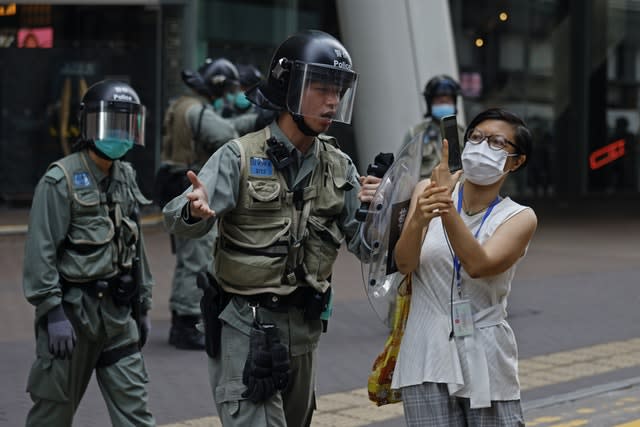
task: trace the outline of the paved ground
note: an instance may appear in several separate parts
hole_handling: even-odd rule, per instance
[[[529,425],[555,427],[587,425],[597,426],[640,427],[640,294],[638,290],[640,269],[640,211],[635,203],[595,201],[591,204],[569,209],[563,206],[546,206],[538,210],[540,226],[528,254],[519,267],[509,307],[510,321],[518,339],[521,360],[522,398]],[[335,314],[320,345],[318,383],[319,407],[313,426],[403,426],[401,404],[376,409],[365,399],[364,390],[371,363],[382,347],[387,331],[377,319],[364,299],[360,266],[352,256],[345,254],[339,258],[334,275],[337,291]],[[149,218],[145,231],[152,271],[156,280],[152,335],[144,353],[150,377],[150,405],[160,426],[192,426],[217,425],[206,373],[205,353],[174,350],[166,344],[169,318],[167,299],[173,264],[166,233]],[[0,425],[15,426],[23,424],[30,402],[24,390],[28,370],[33,358],[32,318],[33,310],[23,299],[20,289],[25,211],[0,210],[0,295],[4,303],[0,320],[0,379]],[[96,385],[92,382],[77,414],[75,425],[83,427],[110,425]]]

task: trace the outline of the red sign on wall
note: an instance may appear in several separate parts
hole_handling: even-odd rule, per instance
[[[625,155],[625,139],[620,139],[611,143],[592,152],[589,158],[589,161],[591,170],[596,170],[608,164]]]

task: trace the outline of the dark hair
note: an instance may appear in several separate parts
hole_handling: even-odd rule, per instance
[[[91,141],[85,140],[81,138],[79,138],[72,144],[71,148],[71,152],[78,152],[91,147]]]
[[[489,120],[499,120],[511,124],[514,130],[515,138],[514,142],[517,146],[519,154],[526,156],[525,161],[515,171],[519,170],[525,167],[531,157],[532,145],[532,134],[523,120],[515,114],[506,110],[499,108],[489,108],[474,117],[469,124],[465,133],[465,141],[469,132],[482,122]]]

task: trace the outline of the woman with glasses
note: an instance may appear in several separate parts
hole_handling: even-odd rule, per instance
[[[410,311],[391,387],[401,389],[407,426],[524,426],[517,368],[518,355],[514,334],[506,320],[507,300],[518,261],[524,256],[537,225],[536,215],[531,209],[499,194],[506,177],[524,167],[531,152],[532,136],[524,122],[517,115],[501,109],[488,109],[474,118],[467,129],[462,159],[463,170],[452,174],[448,170],[447,141],[443,145],[442,161],[434,170],[430,180],[421,181],[415,189],[407,219],[395,249],[395,260],[401,273],[412,273],[413,292]]]

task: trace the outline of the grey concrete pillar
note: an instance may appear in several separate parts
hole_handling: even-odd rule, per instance
[[[444,73],[458,79],[458,70],[448,0],[336,0],[342,41],[352,57],[354,68],[360,75],[357,89],[353,121],[361,174],[365,172],[366,167],[379,152],[396,152],[408,128],[419,121],[426,110],[421,93],[427,80],[434,75]],[[460,121],[465,122],[464,113],[459,105]]]

